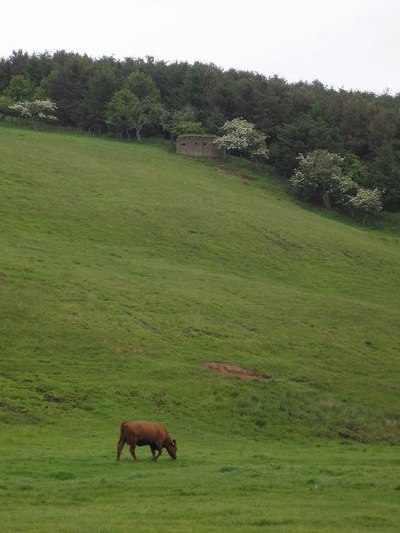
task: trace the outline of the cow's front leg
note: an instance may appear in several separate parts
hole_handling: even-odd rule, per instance
[[[157,460],[156,455],[156,446],[154,445],[150,445],[152,454],[152,460],[155,461]]]
[[[153,454],[153,458],[156,462],[162,453],[162,444],[158,442],[155,448]],[[155,450],[157,450],[157,454],[156,456]]]
[[[138,460],[136,456],[135,450],[136,446],[137,445],[133,444],[130,447],[130,452],[135,462],[138,462]]]

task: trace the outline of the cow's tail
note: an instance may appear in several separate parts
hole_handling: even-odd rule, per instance
[[[120,431],[120,435],[117,447],[117,455],[116,460],[119,461],[122,450],[126,442],[126,440],[123,428],[124,427],[124,423],[122,423],[121,426]]]

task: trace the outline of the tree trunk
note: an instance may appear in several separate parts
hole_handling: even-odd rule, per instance
[[[325,192],[321,194],[324,204],[327,209],[331,209],[330,198],[330,197],[329,193]]]

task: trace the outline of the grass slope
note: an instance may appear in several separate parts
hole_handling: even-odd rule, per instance
[[[233,173],[218,171],[215,163],[176,156],[161,144],[137,145],[62,133],[34,132],[0,125],[1,258],[0,263],[1,414],[0,435],[2,443],[0,497],[4,500],[2,522],[6,531],[130,531],[134,522],[136,531],[263,531],[393,531],[397,530],[399,411],[399,232],[361,227],[320,212],[301,208],[270,178],[243,181]],[[173,462],[163,456],[155,466],[147,449],[138,450],[143,462],[133,466],[126,449],[120,465],[113,464],[119,425],[124,418],[162,419],[179,442],[179,461]],[[269,382],[248,382],[211,373],[202,366],[208,360],[232,362],[273,377]]]

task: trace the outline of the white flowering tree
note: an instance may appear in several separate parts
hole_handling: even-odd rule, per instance
[[[248,157],[254,161],[258,161],[265,160],[268,156],[268,150],[265,141],[265,135],[254,127],[256,126],[242,118],[236,118],[225,122],[221,129],[224,134],[213,142],[218,148],[225,148],[227,152],[236,153]]]
[[[336,180],[336,186],[332,198],[335,206],[342,208],[349,208],[353,219],[354,218],[353,209],[351,202],[354,197],[359,192],[360,186],[357,182],[353,181],[350,176],[345,174],[340,177],[341,178]]]
[[[16,115],[22,118],[31,120],[35,130],[40,123],[53,123],[57,121],[57,117],[55,115],[57,109],[57,105],[49,99],[44,100],[22,101],[9,106],[9,109]]]
[[[363,215],[363,224],[367,221],[368,216],[376,216],[383,208],[382,191],[378,189],[366,189],[362,187],[343,172],[343,165],[344,159],[336,153],[332,153],[325,150],[316,150],[304,156],[300,155],[298,159],[299,163],[290,181],[298,196],[308,201],[318,197],[323,200],[325,207],[329,208],[333,205],[343,208],[349,208],[353,219],[357,213]]]
[[[343,198],[344,190],[348,191],[353,183],[348,177],[344,176],[342,168],[344,159],[340,155],[324,150],[315,150],[305,156],[301,154],[298,158],[299,164],[289,182],[298,196],[308,201],[318,197],[322,199],[325,207],[331,208],[332,203],[339,203]]]
[[[360,187],[356,195],[349,200],[349,205],[353,211],[353,217],[357,212],[363,214],[363,223],[366,223],[368,216],[375,216],[381,212],[383,208],[382,193],[380,189],[376,188],[372,190]]]

